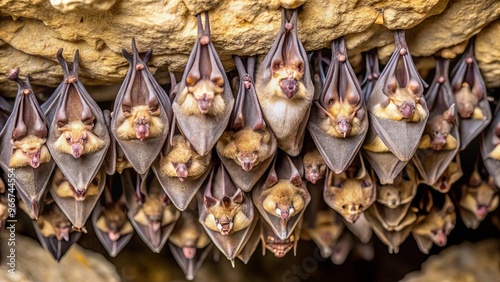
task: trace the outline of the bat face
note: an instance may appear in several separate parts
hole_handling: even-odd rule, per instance
[[[40,138],[34,135],[29,135],[21,139],[12,142],[13,148],[13,152],[9,164],[10,167],[15,168],[27,166],[31,166],[33,168],[38,168],[41,163],[47,163],[51,160],[50,154],[45,144],[47,139],[43,138]]]
[[[306,62],[307,57],[297,34],[297,10],[294,11],[291,21],[287,20],[286,10],[282,12],[282,24],[276,40],[257,73],[255,86],[262,111],[267,122],[278,140],[278,146],[289,154],[295,156],[300,153],[305,126],[314,94],[314,87],[309,72],[309,66]]]
[[[59,128],[58,129],[60,135],[54,145],[56,149],[64,153],[72,155],[76,159],[81,157],[82,155],[95,152],[100,150],[105,146],[105,142],[97,137],[92,131],[92,125],[86,125],[80,121],[73,121]]]
[[[131,106],[126,104],[127,101],[122,104],[122,112],[124,119],[121,124],[116,130],[117,137],[124,140],[138,139],[142,141],[147,138],[153,138],[157,137],[163,133],[164,126],[163,122],[159,117],[161,112],[159,106],[158,100],[154,97],[152,101],[145,101],[150,105]],[[144,82],[139,81],[135,81],[136,84],[144,84]],[[146,94],[140,93],[141,97]]]
[[[414,167],[409,163],[400,173],[396,178],[393,184],[381,185],[377,185],[377,202],[378,202],[392,209],[404,204],[410,203],[416,195],[418,184],[418,177],[417,172]]]
[[[275,234],[270,226],[264,221],[262,221],[261,226],[261,238],[263,249],[263,255],[265,255],[265,251],[266,249],[270,251],[278,258],[284,257],[292,248],[296,249],[297,242],[299,237],[297,231],[290,235],[284,239],[282,239]]]
[[[320,153],[316,148],[312,150],[308,151],[304,154],[303,158],[304,174],[305,179],[313,184],[314,184],[319,180],[325,177],[327,166],[323,158]]]
[[[288,181],[286,180],[280,180],[276,185],[264,192],[265,194],[265,198],[263,204],[266,211],[270,214],[280,218],[281,220],[285,222],[289,220],[289,218],[298,214],[303,210],[305,204],[304,197],[305,199],[305,194],[303,189],[298,188]]]
[[[73,197],[77,201],[81,202],[85,200],[87,196],[95,196],[99,194],[99,182],[102,180],[98,177],[103,176],[101,175],[95,177],[87,189],[81,191],[77,190],[72,186],[59,168],[56,168],[51,183],[53,191],[61,198]]]
[[[453,150],[457,148],[457,139],[450,133],[454,126],[455,116],[455,108],[454,104],[441,115],[435,115],[429,118],[424,133],[419,145],[419,149],[426,149],[430,148],[436,151],[445,150]]]
[[[477,220],[482,221],[488,213],[496,209],[499,203],[499,189],[494,185],[492,177],[490,175],[488,181],[483,180],[477,171],[474,171],[469,180],[468,185],[462,185],[462,196],[460,200],[459,205],[473,214]]]
[[[461,178],[463,173],[462,172],[460,161],[458,155],[457,156],[455,160],[455,161],[450,162],[450,163],[443,173],[436,181],[432,186],[435,189],[441,192],[445,193],[449,191],[451,187],[457,180]]]
[[[321,255],[324,257],[329,257],[331,254],[331,248],[338,239],[344,230],[344,226],[343,222],[336,213],[332,210],[321,210],[316,213],[316,216],[314,228],[306,229],[306,230],[309,235],[319,247],[321,251]]]
[[[242,211],[242,207],[243,197],[240,190],[232,197],[224,196],[220,201],[212,197],[205,196],[204,201],[208,214],[205,220],[205,225],[211,229],[220,232],[221,235],[228,235],[232,232],[236,232],[249,226],[251,221],[248,218]]]
[[[457,102],[457,110],[459,114],[462,119],[469,119],[469,118],[482,120],[484,117],[482,110],[479,106],[479,100],[477,96],[471,91],[470,85],[466,82],[464,82],[459,90],[455,93],[455,97]]]

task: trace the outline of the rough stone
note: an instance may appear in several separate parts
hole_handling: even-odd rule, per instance
[[[475,47],[475,54],[486,83],[490,87],[500,87],[500,36],[500,21],[497,20],[484,29],[477,35]]]
[[[106,11],[113,6],[116,2],[116,0],[50,0],[51,5],[55,8],[59,10],[64,13],[73,12],[82,12],[84,13],[100,11]]]

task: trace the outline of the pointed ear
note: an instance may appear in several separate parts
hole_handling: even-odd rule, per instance
[[[384,88],[384,92],[390,95],[393,95],[396,91],[398,87],[398,83],[396,77],[395,78],[394,76],[389,79],[388,80]]]
[[[242,204],[244,199],[243,197],[243,193],[241,189],[238,189],[236,193],[233,197],[232,199],[234,203],[238,204]]]
[[[204,202],[205,206],[207,209],[212,207],[216,205],[218,202],[218,200],[213,197],[209,196],[204,196]]]
[[[469,181],[469,185],[475,187],[479,186],[482,182],[482,179],[478,171],[476,170],[475,170],[470,177]]]
[[[295,186],[301,186],[303,183],[302,178],[298,170],[294,168],[291,175],[290,180],[291,183]]]
[[[455,103],[451,105],[449,109],[446,110],[443,114],[443,118],[446,122],[450,123],[455,119],[456,115],[456,108]]]
[[[417,94],[420,90],[420,85],[418,81],[414,79],[409,79],[411,80],[407,83],[406,88],[409,91],[414,94]]]
[[[455,211],[455,207],[449,196],[446,196],[445,202],[443,208],[443,209],[446,214],[450,214],[454,212]]]

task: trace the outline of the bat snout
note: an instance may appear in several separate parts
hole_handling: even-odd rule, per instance
[[[415,105],[414,103],[410,103],[404,102],[400,109],[400,111],[401,115],[405,118],[411,118],[413,115],[415,111]]]
[[[81,144],[77,143],[71,145],[72,156],[76,159],[80,158],[83,153],[83,146]]]
[[[280,86],[282,91],[285,96],[289,99],[293,98],[298,91],[299,87],[297,80],[288,78],[289,79],[284,79],[280,81]]]
[[[196,248],[192,246],[184,246],[182,249],[184,257],[187,259],[193,259],[196,255]]]
[[[114,242],[119,240],[120,238],[121,237],[119,232],[110,230],[108,233],[108,236],[110,240]]]
[[[188,173],[187,169],[185,165],[180,165],[176,168],[176,172],[177,176],[182,183],[187,177],[188,175]]]
[[[308,173],[306,173],[306,180],[307,180],[313,184],[315,184],[319,179],[319,173],[312,171]]]
[[[488,210],[487,206],[483,205],[478,205],[476,212],[476,216],[480,219],[484,219],[484,216],[485,218],[488,212]]]
[[[137,124],[136,125],[136,138],[141,140],[142,141],[149,136],[149,123],[143,119]]]
[[[38,168],[40,164],[40,151],[38,151],[34,153],[31,155],[30,163],[30,166],[34,168]]]
[[[213,95],[207,95],[207,93],[203,93],[202,98],[198,99],[197,100],[199,108],[203,113],[207,113],[210,109],[212,103],[213,97]]]
[[[338,123],[338,129],[340,134],[345,138],[348,133],[349,133],[351,129],[351,125],[350,124],[346,119],[342,118],[341,118]]]

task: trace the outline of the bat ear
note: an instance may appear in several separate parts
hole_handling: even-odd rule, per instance
[[[482,183],[482,179],[478,171],[476,170],[475,170],[470,177],[469,181],[469,185],[473,187],[477,187],[478,186]]]
[[[420,89],[420,85],[418,81],[414,79],[410,79],[407,85],[406,86],[407,89],[414,94],[420,93],[418,92],[422,89]]]
[[[443,114],[443,119],[449,123],[453,121],[455,119],[456,115],[456,107],[454,102]]]
[[[398,87],[398,82],[396,77],[391,77],[388,81],[385,87],[385,92],[386,92],[391,95],[395,93]]]
[[[266,180],[265,185],[268,189],[269,188],[273,186],[278,182],[278,178],[277,174],[275,170],[271,170]]]
[[[234,195],[232,199],[234,203],[238,204],[242,204],[243,202],[243,194],[241,189],[238,189],[238,190],[235,195]]]
[[[221,201],[221,205],[225,208],[229,208],[231,204],[231,200],[228,196],[224,196]]]
[[[218,200],[213,197],[209,196],[204,196],[204,203],[207,209],[212,207],[216,205],[218,202]]]
[[[449,196],[446,196],[445,202],[443,208],[443,209],[446,214],[451,214],[455,211],[455,207]]]

